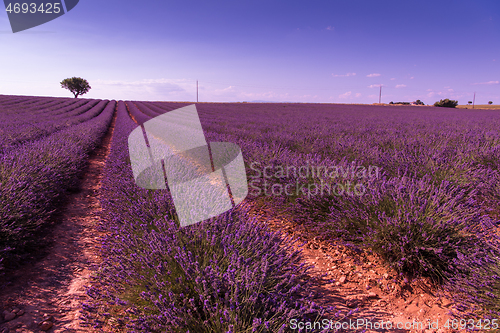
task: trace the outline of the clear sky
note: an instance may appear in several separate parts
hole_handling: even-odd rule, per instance
[[[378,1],[342,0],[232,0],[228,1],[186,0],[143,0],[139,1],[109,0],[81,0],[72,11],[53,21],[13,35],[5,10],[0,11],[0,94],[72,97],[71,93],[61,88],[59,82],[64,78],[79,76],[87,79],[92,87],[86,98],[169,101],[196,101],[196,80],[199,80],[199,101],[268,101],[358,103],[378,103],[379,87],[382,84],[382,102],[421,100],[429,105],[442,98],[456,99],[465,105],[476,91],[476,104],[485,104],[490,100],[500,105],[500,0],[382,0]]]

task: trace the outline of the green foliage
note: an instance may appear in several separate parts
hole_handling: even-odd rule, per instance
[[[425,103],[423,103],[419,98],[418,101],[417,99],[415,103],[418,105],[425,105]]]
[[[468,101],[469,106],[471,103],[472,105],[472,101]]]
[[[490,105],[494,103],[491,101],[488,102],[489,106]]]
[[[458,101],[447,99],[443,99],[445,100],[441,100],[438,102],[434,103],[434,106],[439,107],[445,107],[454,108],[458,105]]]
[[[74,95],[76,99],[79,95],[81,95],[86,94],[91,88],[87,80],[83,79],[79,77],[73,77],[63,80],[61,83],[61,87],[70,90]]]

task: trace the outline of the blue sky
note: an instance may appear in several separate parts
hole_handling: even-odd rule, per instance
[[[59,82],[66,77],[79,76],[87,79],[92,87],[86,98],[169,101],[195,101],[198,79],[200,101],[250,101],[254,100],[335,103],[378,103],[379,87],[382,84],[382,102],[422,100],[429,105],[442,98],[456,99],[465,105],[476,91],[476,104],[485,104],[490,100],[500,105],[500,2],[496,0],[429,0],[365,1],[354,0],[292,1],[257,0],[205,1],[194,0],[168,1],[81,0],[72,11],[53,21],[13,35],[5,10],[0,13],[0,94],[70,97],[72,93],[61,88]]]

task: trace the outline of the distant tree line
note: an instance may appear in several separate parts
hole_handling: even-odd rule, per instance
[[[408,102],[395,102],[395,104],[392,100],[389,104],[394,104],[405,105],[409,105],[412,103]],[[418,99],[414,103],[417,105],[424,105],[426,104],[422,102],[422,101]]]

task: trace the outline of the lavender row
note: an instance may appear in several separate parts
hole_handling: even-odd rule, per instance
[[[148,104],[150,103],[145,103],[136,101],[132,102],[135,104],[140,111],[150,117],[154,117],[159,115],[160,114],[165,112],[158,112],[158,109],[150,105]]]
[[[76,108],[80,103],[67,106],[62,108],[51,113],[47,109],[47,113],[40,117],[39,112],[29,115],[19,115],[16,117],[6,117],[5,121],[5,125],[0,127],[0,136],[1,140],[0,149],[0,154],[16,147],[26,142],[36,140],[55,132],[81,123],[90,120],[102,112],[107,103],[106,101],[92,100]]]
[[[200,112],[207,134],[211,132],[219,134],[225,133],[227,140],[239,143],[242,148],[248,166],[255,162],[262,168],[269,165],[296,166],[305,166],[308,162],[313,165],[327,167],[339,167],[345,170],[350,170],[350,161],[357,167],[376,167],[379,171],[379,177],[411,177],[417,179],[424,177],[430,177],[433,183],[438,186],[442,181],[449,181],[460,187],[469,190],[476,189],[476,199],[483,202],[484,212],[488,211],[500,198],[500,187],[498,169],[500,161],[500,138],[497,130],[498,118],[493,118],[488,114],[482,114],[482,121],[491,123],[490,127],[481,131],[471,132],[468,137],[462,135],[459,128],[445,131],[446,124],[432,124],[431,120],[419,131],[412,131],[403,124],[394,126],[400,128],[401,134],[393,139],[385,137],[375,137],[371,132],[382,132],[390,130],[401,115],[397,113],[391,121],[388,113],[385,118],[391,122],[387,124],[382,123],[376,128],[364,130],[362,134],[349,140],[363,148],[366,155],[352,158],[351,149],[344,150],[336,154],[330,154],[315,152],[297,151],[298,141],[312,141],[315,134],[322,135],[323,130],[314,131],[313,125],[308,125],[309,119],[303,119],[296,125],[298,117],[291,114],[287,118],[290,123],[286,126],[277,124],[280,118],[271,116],[265,118],[265,124],[251,126],[252,113],[248,115],[232,113],[224,121],[212,120],[213,114],[209,117],[202,117],[205,113],[201,107]],[[255,135],[247,138],[245,127],[250,127],[254,133],[264,132],[269,133],[281,133],[285,139],[293,132],[299,139],[273,140],[266,140]],[[323,146],[353,146],[345,141],[339,140],[333,136],[313,139],[321,142]],[[355,124],[346,121],[343,126],[337,124],[338,132],[353,131],[352,127],[356,125],[356,130],[370,123],[361,119]],[[399,148],[388,151],[380,151],[380,141],[389,142]],[[461,115],[465,117],[459,126],[467,126],[466,122],[477,119],[480,114]],[[400,145],[397,141],[401,139],[408,141],[413,140],[411,144]],[[334,179],[322,177],[326,181],[332,183]],[[232,124],[233,129],[223,125]],[[219,117],[228,113],[219,112]],[[407,139],[414,136],[418,139]]]
[[[293,212],[290,217],[325,240],[341,240],[346,245],[371,248],[397,271],[408,277],[429,276],[463,300],[460,306],[461,315],[471,316],[478,313],[500,314],[500,285],[498,278],[500,240],[498,236],[500,218],[497,207],[500,196],[500,174],[498,169],[500,160],[499,114],[494,112],[439,112],[430,115],[428,110],[401,109],[351,108],[352,115],[332,108],[334,115],[318,112],[312,117],[306,117],[299,112],[301,106],[289,112],[279,110],[290,106],[275,105],[272,113],[265,104],[253,112],[246,106],[242,106],[245,112],[228,112],[230,106],[200,105],[199,109],[209,141],[236,141],[242,148],[248,168],[249,183],[262,192],[255,196]],[[341,172],[332,174],[283,175],[275,170],[303,167],[307,164],[323,171],[330,166]],[[364,176],[360,171],[370,166],[377,166],[379,173],[376,177]],[[283,189],[290,184],[301,191],[289,194],[283,193]],[[345,147],[336,155],[327,154],[328,147]],[[353,189],[354,185],[363,185],[363,195],[357,195]],[[270,168],[271,177],[267,178],[262,175],[264,166]],[[364,150],[364,157],[353,153],[354,148]],[[301,149],[304,142],[311,142],[311,148]],[[264,181],[268,183],[266,195],[262,191]],[[339,133],[350,133],[349,137],[339,138]],[[270,188],[274,185],[279,193],[275,194]],[[336,124],[331,120],[336,118],[343,121]],[[323,147],[316,152],[314,147]]]
[[[188,103],[178,102],[174,103],[170,102],[143,102],[143,104],[153,110],[157,113],[160,114],[180,108],[186,106],[193,104],[194,103]]]
[[[127,149],[128,134],[138,126],[129,117],[124,104],[119,101],[117,120],[108,161],[105,167],[101,197],[104,217],[102,227],[106,235],[102,242],[104,261],[88,293],[93,299],[84,306],[87,322],[97,328],[116,323],[115,329],[130,332],[284,332],[291,318],[315,318],[324,312],[311,301],[307,292],[306,269],[300,262],[300,253],[292,249],[293,240],[268,231],[265,227],[246,217],[246,212],[242,210],[232,210],[220,216],[188,227],[180,229],[169,192],[139,189],[134,182]]]
[[[0,96],[0,108],[15,108],[17,112],[21,112],[22,113],[29,110],[44,108],[48,107],[55,106],[62,103],[73,102],[75,101],[67,98],[51,98],[29,97],[22,97],[4,96]]]
[[[326,240],[339,239],[349,245],[370,247],[398,272],[409,277],[429,276],[463,299],[461,309],[462,315],[476,313],[478,309],[500,312],[498,274],[500,242],[496,234],[500,217],[495,209],[500,198],[500,138],[498,130],[499,118],[496,112],[437,111],[433,108],[415,108],[352,107],[297,105],[234,105],[201,104],[198,108],[207,137],[211,141],[226,141],[238,143],[243,151],[251,184],[259,190],[263,190],[263,182],[269,182],[266,195],[261,191],[257,195],[266,201],[281,205],[295,213],[290,217],[298,223],[307,224],[307,228]],[[273,171],[289,167],[301,168],[307,164],[322,168],[333,167],[346,171],[346,175],[310,175],[303,177],[292,174],[288,176],[256,177],[256,169],[271,167]],[[290,184],[296,185],[301,191],[287,195],[280,192],[277,196],[270,190],[270,186],[281,189]],[[359,177],[352,171],[370,167],[379,168],[377,177]],[[367,192],[362,196],[352,196],[352,186],[362,184]],[[154,103],[166,111],[184,106],[179,103]],[[325,194],[318,194],[322,181],[326,181]],[[340,195],[340,186],[348,190]]]
[[[33,251],[36,245],[36,232],[40,230],[54,210],[58,201],[67,190],[78,187],[78,175],[85,165],[89,153],[98,145],[108,128],[114,111],[115,102],[106,102],[100,104],[106,106],[103,112],[91,120],[60,131],[34,142],[29,143],[0,157],[0,201],[2,205],[0,209],[0,260],[4,264],[13,265]]]
[[[130,116],[140,125],[141,125],[148,120],[152,118],[139,109],[134,103],[135,102],[127,101],[126,104],[127,109]]]
[[[34,120],[40,119],[32,116],[38,112],[48,110],[50,114],[54,110],[56,110],[75,103],[74,101],[53,101],[53,102],[41,105],[37,103],[24,106],[19,104],[11,105],[0,105],[0,114],[5,118],[9,117],[15,119],[25,117],[30,117]]]
[[[41,103],[45,103],[54,99],[50,98],[39,97],[29,96],[20,96],[4,95],[0,95],[0,104],[7,105],[17,104],[21,105],[24,104]]]
[[[35,115],[45,114],[46,110],[49,112],[52,117],[61,117],[76,115],[80,114],[89,110],[97,104],[100,100],[85,100],[81,99],[76,101],[73,99],[69,104],[59,105],[57,108],[53,107],[45,109],[39,109],[33,112],[34,116]]]
[[[70,101],[64,102],[48,107],[35,105],[29,108],[23,108],[19,109],[19,107],[2,108],[0,109],[2,118],[4,118],[6,123],[2,124],[2,126],[6,126],[19,122],[41,123],[49,121],[51,118],[59,116],[66,116],[77,115],[90,109],[97,104],[99,100],[74,100]],[[81,110],[73,115],[72,112],[76,110]]]

